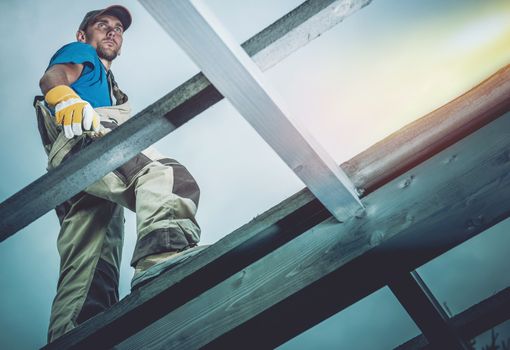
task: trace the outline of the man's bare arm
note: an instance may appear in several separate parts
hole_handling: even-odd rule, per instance
[[[39,83],[40,88],[43,94],[46,95],[46,93],[54,87],[60,85],[65,85],[69,86],[77,80],[80,76],[83,69],[83,64],[56,64],[49,68],[45,73],[41,79]]]
[[[92,130],[95,132],[100,132],[100,118],[97,113],[87,101],[83,101],[80,97],[70,86],[73,83],[80,77],[83,68],[83,64],[56,64],[47,70],[41,79],[39,84],[47,102],[50,106],[55,108],[55,122],[63,127],[65,137],[69,139],[82,135],[83,131]]]

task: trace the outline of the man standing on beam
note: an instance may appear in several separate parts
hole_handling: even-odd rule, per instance
[[[200,193],[199,188],[192,176],[181,164],[160,154],[154,148],[149,148],[56,208],[61,227],[57,242],[61,263],[56,296],[52,306],[48,337],[49,343],[118,301],[119,272],[123,240],[123,207],[136,212],[137,226],[137,240],[131,264],[135,269],[131,288],[136,288],[166,269],[200,251],[197,245],[200,238],[200,229],[195,219]],[[44,97],[36,97],[34,104],[37,113],[39,129],[48,158],[48,169],[56,168],[61,162],[77,155],[80,150],[125,122],[130,116],[128,98],[119,88],[110,69],[113,60],[120,54],[124,34],[131,24],[131,15],[126,8],[116,5],[86,13],[76,34],[77,41],[64,46],[54,54],[40,82],[40,87]]]

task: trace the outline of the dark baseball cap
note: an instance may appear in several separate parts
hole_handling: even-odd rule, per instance
[[[87,13],[83,19],[79,27],[79,30],[85,30],[89,24],[93,23],[94,19],[101,15],[110,15],[114,16],[119,19],[123,26],[124,31],[128,29],[131,24],[132,20],[130,12],[124,7],[119,5],[114,5],[108,7],[104,9],[94,10]]]

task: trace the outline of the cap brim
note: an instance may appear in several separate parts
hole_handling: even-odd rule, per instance
[[[125,7],[118,5],[114,5],[108,7],[101,11],[96,15],[93,17],[96,18],[101,15],[111,15],[117,17],[122,24],[123,26],[124,31],[128,29],[132,22],[131,14],[130,13]]]

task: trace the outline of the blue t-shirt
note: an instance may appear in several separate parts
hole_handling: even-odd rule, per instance
[[[106,69],[100,60],[94,48],[89,44],[78,42],[73,42],[62,47],[54,54],[49,63],[48,68],[56,64],[74,63],[75,64],[83,64],[83,70],[78,80],[71,85],[71,88],[84,100],[90,103],[93,108],[107,106],[111,106],[112,104]]]

